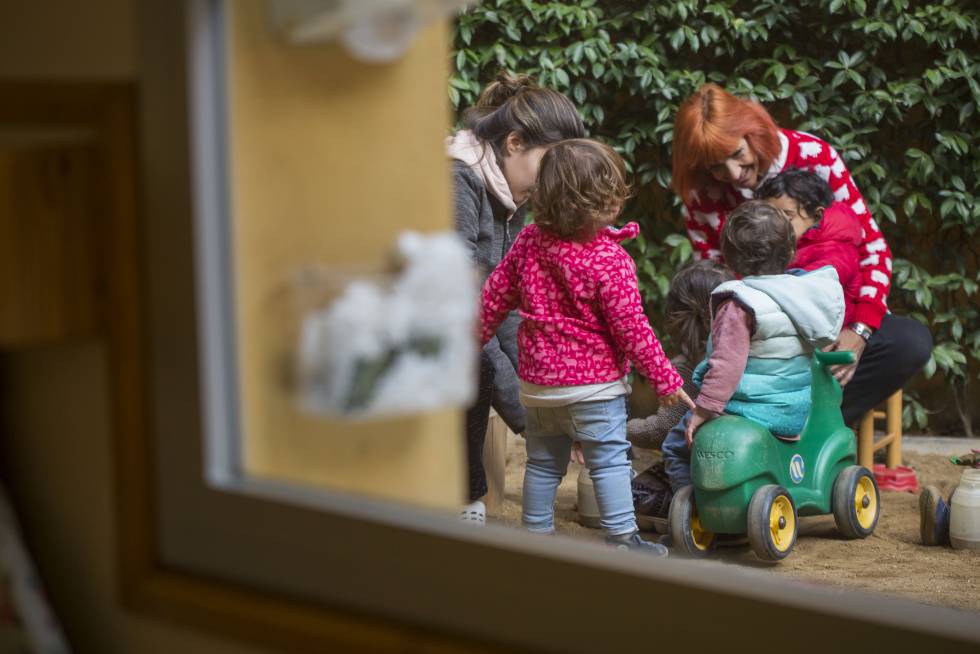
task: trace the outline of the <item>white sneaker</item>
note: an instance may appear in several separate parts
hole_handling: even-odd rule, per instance
[[[465,506],[464,506],[459,515],[459,520],[464,523],[483,526],[486,521],[486,506],[482,500],[477,500]]]

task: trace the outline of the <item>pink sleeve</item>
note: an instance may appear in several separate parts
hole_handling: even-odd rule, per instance
[[[708,370],[704,377],[701,390],[696,400],[696,406],[720,415],[736,390],[744,373],[748,357],[751,337],[750,326],[752,319],[751,314],[737,302],[730,300],[725,302],[717,309],[711,331],[712,353],[708,360]]]
[[[892,265],[892,253],[877,223],[871,215],[861,194],[852,179],[848,170],[836,151],[829,145],[823,143],[819,164],[830,168],[830,175],[828,181],[836,201],[846,202],[855,213],[863,232],[863,238],[860,247],[860,260],[861,286],[854,320],[868,324],[873,328],[878,328],[887,308],[886,301],[890,288]]]
[[[600,306],[616,345],[634,364],[639,372],[649,381],[660,397],[671,394],[684,385],[682,379],[664,353],[662,346],[644,314],[633,262],[625,251],[617,246],[618,251],[612,256],[606,257],[599,273],[598,293]]]
[[[526,252],[527,230],[525,229],[517,238],[505,257],[492,272],[484,284],[481,295],[480,320],[480,346],[486,345],[494,335],[511,310],[517,307],[520,299],[518,264]]]

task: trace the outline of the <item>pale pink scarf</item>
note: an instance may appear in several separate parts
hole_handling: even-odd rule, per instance
[[[460,130],[454,135],[446,138],[447,153],[450,158],[461,161],[481,176],[487,188],[502,204],[508,212],[508,218],[516,211],[517,207],[509,186],[503,173],[496,160],[492,147],[478,139],[470,130]]]

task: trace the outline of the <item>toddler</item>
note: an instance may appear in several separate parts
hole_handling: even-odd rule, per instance
[[[697,395],[697,390],[692,381],[694,368],[703,358],[711,324],[711,315],[709,309],[711,292],[720,284],[733,279],[731,272],[724,266],[714,261],[702,260],[684,267],[672,279],[664,311],[664,324],[671,341],[681,353],[670,359],[684,382],[683,390],[690,395]],[[661,405],[655,414],[645,418],[632,419],[627,424],[627,434],[632,446],[659,450],[668,432],[684,415],[688,409],[681,402],[669,407]]]
[[[723,227],[720,242],[724,258],[739,279],[721,284],[711,294],[712,325],[707,359],[696,367],[693,383],[700,388],[695,408],[668,434],[663,446],[666,469],[675,492],[690,483],[690,447],[698,427],[722,413],[740,415],[761,423],[778,438],[797,439],[810,409],[810,362],[813,349],[833,344],[844,322],[844,297],[835,270],[829,266],[797,275],[783,273],[794,256],[795,236],[791,225],[780,211],[763,201],[748,201],[733,211]]]
[[[855,311],[861,288],[860,255],[859,248],[863,239],[861,227],[856,215],[848,204],[834,201],[829,185],[816,173],[801,168],[789,168],[763,183],[756,191],[755,198],[764,200],[781,211],[791,225],[796,236],[796,253],[789,265],[790,269],[814,270],[826,265],[832,266],[837,272],[845,297],[845,325],[854,324]]]
[[[512,248],[484,284],[481,313],[481,342],[487,342],[510,311],[518,307],[522,320],[518,335],[520,396],[527,413],[526,437],[527,459],[523,492],[523,524],[530,532],[553,533],[556,489],[567,471],[573,440],[580,442],[593,480],[607,543],[666,557],[667,548],[640,538],[632,504],[626,430],[626,397],[631,390],[625,381],[631,360],[648,380],[666,405],[682,402],[694,406],[682,389],[682,379],[670,363],[643,312],[634,263],[619,242],[638,234],[638,226],[632,222],[619,231],[611,227],[628,195],[623,160],[608,146],[586,139],[572,139],[551,147],[542,158],[536,189],[533,194],[534,222],[519,233]]]

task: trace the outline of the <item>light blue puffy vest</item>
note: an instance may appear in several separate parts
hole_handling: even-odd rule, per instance
[[[726,299],[733,298],[753,314],[755,323],[745,372],[725,411],[757,421],[779,436],[795,436],[801,432],[810,408],[810,362],[814,348],[828,345],[836,340],[843,323],[844,305],[843,293],[835,270],[829,266],[799,276],[786,274],[750,277],[721,284],[712,292],[712,316],[716,307]],[[708,370],[708,358],[695,368],[693,382],[699,389]],[[713,350],[709,338],[708,357]]]

